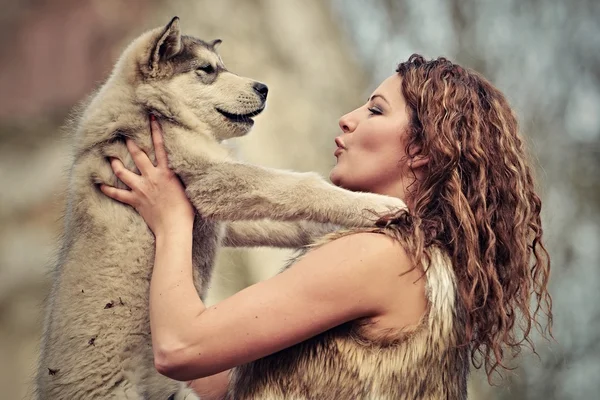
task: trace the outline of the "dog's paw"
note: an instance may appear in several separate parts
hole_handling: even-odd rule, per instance
[[[380,205],[382,207],[382,211],[387,212],[394,213],[407,208],[406,203],[402,200],[398,198],[389,196],[380,196],[382,197]]]
[[[393,213],[406,208],[406,205],[404,201],[396,197],[368,193],[364,193],[367,202],[369,202],[372,210],[378,213]]]
[[[359,206],[359,215],[361,219],[360,224],[364,226],[369,226],[376,222],[382,215],[389,214],[394,214],[407,207],[404,201],[395,197],[369,193],[361,193],[361,203]]]

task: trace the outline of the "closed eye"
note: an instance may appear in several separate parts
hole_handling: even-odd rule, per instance
[[[205,64],[200,66],[196,69],[199,71],[202,71],[207,74],[211,74],[215,72],[215,71],[214,67],[210,64]]]
[[[371,115],[382,115],[382,111],[379,109],[375,107],[370,107],[372,108],[368,108],[369,111]]]

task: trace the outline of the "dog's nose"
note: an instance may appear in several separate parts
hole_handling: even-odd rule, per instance
[[[255,82],[253,86],[254,90],[264,99],[268,98],[267,97],[268,91],[268,87],[264,84],[259,82]]]

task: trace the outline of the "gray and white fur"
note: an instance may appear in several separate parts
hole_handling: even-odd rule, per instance
[[[307,244],[327,223],[351,227],[372,224],[376,214],[404,206],[400,200],[374,194],[349,192],[329,184],[316,174],[282,171],[241,163],[231,158],[222,140],[246,135],[253,123],[251,118],[263,110],[267,94],[266,85],[227,71],[216,50],[219,40],[208,43],[180,33],[178,17],[167,25],[145,33],[130,44],[116,64],[108,80],[93,96],[77,120],[72,139],[73,159],[69,178],[64,233],[53,275],[53,287],[49,296],[35,391],[39,399],[166,399],[175,393],[175,399],[194,399],[194,394],[180,383],[159,375],[154,368],[148,310],[149,285],[154,253],[154,237],[142,219],[134,210],[103,195],[98,188],[99,183],[125,187],[114,175],[108,161],[109,157],[119,158],[131,170],[136,170],[123,140],[127,137],[133,139],[150,157],[154,157],[147,115],[154,114],[162,125],[170,166],[184,182],[187,194],[198,211],[194,229],[193,261],[195,285],[203,297],[210,278],[216,251],[220,245],[297,247]]]

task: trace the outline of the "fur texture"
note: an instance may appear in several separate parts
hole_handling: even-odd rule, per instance
[[[225,244],[241,246],[268,245],[297,247],[306,244],[317,231],[305,220],[349,226],[363,226],[373,223],[374,213],[404,206],[398,199],[371,194],[349,192],[330,185],[316,174],[280,171],[234,162],[221,144],[222,140],[247,134],[252,125],[251,117],[263,110],[266,98],[266,85],[228,72],[214,48],[220,41],[209,43],[180,34],[178,18],[174,18],[167,26],[147,32],[133,42],[121,56],[108,80],[91,99],[78,120],[73,139],[73,162],[70,172],[65,219],[65,232],[53,275],[53,285],[48,302],[35,394],[42,399],[166,399],[176,392],[175,399],[194,398],[193,394],[180,383],[159,375],[154,368],[150,336],[148,306],[149,285],[154,251],[154,237],[140,216],[131,208],[105,197],[96,184],[103,183],[123,187],[113,174],[107,157],[118,157],[129,169],[136,170],[124,144],[124,137],[130,137],[153,158],[148,113],[156,115],[162,124],[170,165],[184,181],[188,195],[199,212],[194,229],[193,263],[195,284],[202,297],[212,272],[214,256],[225,232]],[[223,221],[239,221],[228,225]]]
[[[463,400],[467,399],[467,381],[469,370],[469,349],[465,346],[464,315],[457,301],[456,281],[449,259],[436,249],[430,249],[431,262],[425,275],[429,306],[428,311],[417,328],[402,332],[388,332],[377,337],[370,333],[364,321],[355,321],[337,327],[296,345],[264,358],[236,368],[233,373],[227,396],[227,400],[279,400],[283,399],[306,400],[366,399],[373,400],[436,400],[440,399]]]

